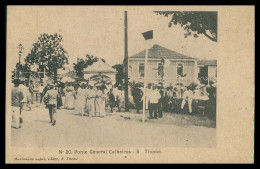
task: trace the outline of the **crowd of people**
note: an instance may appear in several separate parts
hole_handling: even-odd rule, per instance
[[[149,119],[156,119],[157,117],[161,118],[163,116],[163,112],[178,113],[187,113],[191,114],[198,113],[206,114],[216,116],[216,87],[212,85],[215,83],[213,81],[209,81],[209,85],[200,85],[193,83],[187,86],[182,85],[182,84],[174,86],[170,86],[165,88],[160,85],[152,84],[148,84],[146,96],[146,103],[148,104],[149,114]],[[139,85],[133,87],[132,93],[133,99],[136,106],[137,114],[142,107],[142,101],[144,97],[144,88]],[[202,110],[199,108],[202,107]]]
[[[120,112],[123,106],[122,102],[123,98],[123,93],[122,91],[112,87],[108,90],[106,85],[99,83],[100,84],[91,85],[84,82],[78,83],[67,83],[64,85],[60,82],[54,83],[49,83],[45,86],[41,83],[38,89],[40,96],[40,103],[44,103],[49,110],[50,119],[50,123],[54,126],[57,120],[56,117],[57,109],[62,109],[74,110],[78,114],[82,116],[97,117],[104,117],[106,114],[106,107],[110,107],[110,111],[112,114],[116,106]],[[14,85],[12,89],[12,102],[11,102],[13,114],[14,128],[21,128],[22,118],[22,111],[24,110],[31,111],[31,104],[34,104],[33,99],[34,98],[32,81],[30,81],[30,84],[24,85],[26,81],[22,81],[19,79],[14,79],[13,81]],[[16,119],[19,118],[19,120]]]
[[[54,126],[57,120],[57,109],[64,109],[73,110],[81,116],[98,117],[104,117],[106,114],[106,108],[109,108],[109,112],[112,113],[116,107],[119,113],[124,106],[124,92],[113,86],[109,87],[101,83],[93,84],[91,85],[85,82],[75,83],[64,83],[58,82],[56,83],[50,83],[45,86],[41,83],[38,89],[39,89],[40,99],[40,103],[44,103],[49,110],[50,119],[50,123]],[[216,87],[213,86],[214,82],[210,81],[208,86],[199,86],[192,83],[188,86],[179,85],[174,87],[170,86],[166,88],[153,84],[149,84],[146,93],[146,103],[148,106],[150,120],[151,119],[163,118],[163,112],[182,113],[187,109],[190,115],[198,109],[196,99],[196,95],[202,91],[201,88],[205,88],[207,93],[208,99],[205,106],[205,112],[207,113],[216,114]],[[31,111],[31,104],[34,104],[33,98],[34,87],[32,81],[27,82],[17,79],[13,79],[14,86],[12,89],[12,110],[15,123],[14,122],[13,128],[20,128],[22,122],[22,111],[24,110]],[[144,89],[142,86],[134,85],[131,90],[132,100],[137,111],[137,113],[140,113],[140,109],[142,109],[144,97]]]

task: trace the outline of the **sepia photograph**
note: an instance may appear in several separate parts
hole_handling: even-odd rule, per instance
[[[70,6],[7,6],[7,90],[10,95],[7,99],[6,125],[9,143],[13,153],[15,149],[29,149],[35,152],[48,149],[58,148],[54,157],[34,158],[34,156],[17,156],[11,155],[14,162],[55,162],[60,163],[77,161],[79,157],[72,156],[81,154],[92,155],[121,154],[126,158],[130,154],[137,154],[141,151],[146,154],[163,154],[163,148],[217,149],[217,135],[219,119],[218,99],[219,43],[218,33],[219,21],[219,12],[213,8],[209,10],[172,10],[161,8],[148,9],[120,7]],[[69,154],[69,157],[60,157],[64,154]]]

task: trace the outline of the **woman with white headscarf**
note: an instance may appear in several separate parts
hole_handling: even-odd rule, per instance
[[[75,93],[75,109],[76,113],[80,113],[78,114],[82,116],[83,114],[84,116],[85,110],[85,104],[86,96],[85,98],[86,93],[85,95],[86,89],[85,91],[86,85],[83,83],[81,83],[80,86]]]
[[[74,100],[75,102],[74,97],[74,88],[72,84],[68,84],[66,90],[65,99],[65,103],[64,108],[71,110],[74,109]]]
[[[87,100],[86,105],[89,115],[89,117],[94,117],[95,115],[95,100],[96,94],[94,90],[93,91],[93,87],[90,83],[89,85],[89,88],[86,94],[86,98]]]

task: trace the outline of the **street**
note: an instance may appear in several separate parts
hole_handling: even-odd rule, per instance
[[[215,147],[216,141],[216,128],[212,126],[212,122],[205,117],[197,117],[190,115],[185,115],[165,113],[162,119],[147,119],[144,124],[141,122],[142,114],[135,114],[136,109],[129,112],[119,112],[109,113],[104,117],[94,117],[80,116],[72,110],[61,109],[57,111],[57,122],[55,126],[52,126],[49,122],[50,120],[48,111],[43,104],[34,104],[31,111],[23,111],[23,119],[22,128],[18,129],[12,128],[11,136],[12,142],[12,146],[27,147],[64,147],[68,146],[73,147],[151,147]],[[148,111],[145,115],[148,116]]]

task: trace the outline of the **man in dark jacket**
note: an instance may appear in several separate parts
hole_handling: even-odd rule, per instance
[[[111,88],[109,92],[109,106],[110,104],[111,113],[113,113],[113,109],[115,106],[115,97],[113,93],[113,88]]]
[[[49,90],[46,93],[44,97],[45,100],[47,100],[47,107],[49,108],[50,122],[54,126],[56,124],[56,120],[57,114],[56,115],[57,103],[58,91],[54,89],[54,84],[50,84],[49,86]]]
[[[207,111],[206,109],[207,114],[209,114],[215,116],[216,114],[216,87],[213,86],[214,82],[213,81],[209,81],[209,85],[206,89],[206,90],[208,94],[209,100],[208,99]]]
[[[136,106],[137,112],[138,114],[139,112],[140,107],[141,109],[141,101],[143,96],[143,92],[140,88],[139,89],[136,85],[133,89],[132,93],[134,102]]]

